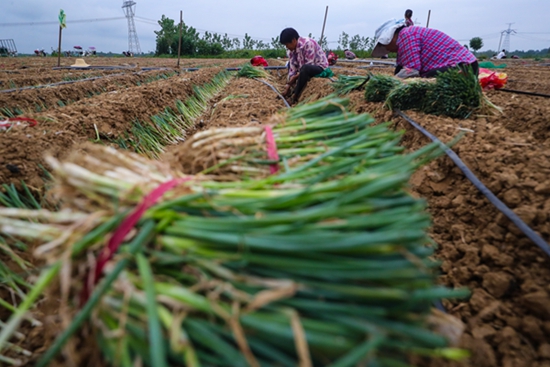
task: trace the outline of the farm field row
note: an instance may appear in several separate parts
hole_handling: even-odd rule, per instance
[[[485,198],[448,157],[440,157],[414,174],[410,182],[411,193],[427,201],[433,224],[429,234],[440,245],[436,256],[441,262],[440,283],[452,287],[467,286],[473,291],[471,299],[444,302],[445,310],[464,322],[466,330],[460,344],[473,352],[470,359],[460,363],[433,361],[433,366],[487,367],[508,366],[546,367],[550,365],[550,270],[547,256]],[[117,65],[124,61],[135,63],[139,67],[164,67],[175,71],[168,74],[166,70],[148,71],[138,75],[134,69],[123,70],[124,75],[116,76],[119,70],[102,73],[104,79],[20,92],[0,94],[0,107],[17,107],[28,117],[38,120],[36,127],[15,127],[0,134],[0,183],[19,185],[22,180],[33,190],[40,191],[45,183],[43,153],[48,150],[61,158],[78,149],[80,144],[89,141],[118,147],[117,139],[130,140],[134,121],[145,121],[169,108],[177,111],[176,101],[183,101],[195,93],[193,86],[205,85],[226,68],[243,65],[247,60],[182,60],[180,67],[200,67],[196,72],[176,72],[174,59],[96,59],[86,60],[91,64]],[[404,111],[413,119],[444,142],[449,142],[461,132],[466,135],[452,148],[489,189],[546,240],[550,240],[550,105],[546,98],[490,90],[488,96],[503,112],[487,115],[474,115],[464,120]],[[266,85],[252,79],[230,77],[226,85],[208,103],[206,110],[185,133],[186,139],[207,128],[267,124],[277,112],[285,108],[283,101]],[[57,61],[49,58],[19,58],[6,60],[0,70],[0,87],[4,88],[9,74],[18,87],[63,79],[80,73],[73,70],[50,70]],[[349,94],[351,110],[358,113],[369,113],[379,122],[391,121],[394,129],[406,130],[401,144],[411,151],[430,143],[427,138],[401,118],[380,103],[365,102],[364,91],[353,91]],[[509,76],[508,89],[550,94],[550,67],[524,65],[512,62],[504,70]],[[313,101],[335,92],[329,79],[313,78],[301,97],[301,102]],[[366,69],[343,63],[332,69],[336,75],[365,75],[369,72],[390,74],[394,69],[383,67]],[[165,145],[159,159],[177,167],[181,158],[178,154],[178,144]],[[282,90],[286,76],[284,72],[271,71],[271,85]],[[282,60],[268,60],[270,65],[284,65]],[[38,342],[29,340],[28,350]],[[25,75],[2,72],[17,71]],[[36,105],[45,106],[37,111]]]

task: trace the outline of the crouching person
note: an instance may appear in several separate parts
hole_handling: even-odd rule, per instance
[[[417,76],[430,78],[451,68],[471,69],[477,76],[479,72],[479,67],[476,57],[469,51],[454,39],[439,30],[417,26],[406,26],[403,21],[391,20],[386,22],[375,31],[375,47],[372,53],[373,57],[381,56],[390,52],[397,52],[397,61],[396,76],[405,78],[413,76]]]
[[[283,94],[290,104],[294,104],[298,101],[303,90],[311,78],[322,73],[329,65],[325,53],[316,41],[307,37],[300,37],[297,31],[292,28],[285,28],[280,35],[280,43],[286,45],[289,62],[289,72],[288,81],[285,87]]]

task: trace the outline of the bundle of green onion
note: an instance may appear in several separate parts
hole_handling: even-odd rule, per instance
[[[460,357],[464,352],[447,347],[447,339],[428,330],[424,321],[435,299],[466,296],[469,292],[435,286],[435,263],[429,259],[435,250],[425,231],[430,223],[423,201],[406,194],[407,181],[421,160],[437,152],[434,146],[406,155],[386,153],[386,160],[371,154],[372,149],[347,143],[326,152],[323,159],[338,155],[355,158],[353,166],[315,165],[319,157],[265,179],[217,183],[191,176],[160,203],[146,211],[129,243],[121,248],[93,295],[37,366],[46,366],[72,334],[95,312],[93,321],[102,355],[111,365],[190,366],[406,366],[409,355]],[[46,255],[51,265],[37,283],[37,288],[45,289],[63,264],[77,269],[86,266],[127,213],[126,208],[158,183],[182,176],[156,163],[118,152],[98,146],[93,158],[74,157],[64,162],[48,159],[59,182],[58,191],[62,197],[78,201],[79,210],[69,213],[0,213],[14,222],[28,223],[23,218],[42,219],[35,231],[19,230],[15,235],[42,240],[54,240],[38,248],[38,253]],[[78,295],[85,280],[76,276],[72,282],[72,293]],[[301,183],[302,175],[314,166],[316,179]],[[294,119],[311,117],[305,110],[296,110]],[[1,330],[0,345],[11,335]],[[68,251],[73,254],[71,264],[63,261]],[[21,311],[8,324],[16,326]],[[342,114],[340,123],[355,116]],[[325,127],[327,132],[339,125],[335,119],[334,125]]]
[[[248,63],[244,64],[237,73],[238,78],[239,77],[254,78],[259,78],[268,79],[271,77],[269,73],[262,67],[255,67]]]
[[[17,238],[3,231],[0,236],[0,290],[3,296],[0,300],[0,312],[3,316],[0,322],[0,330],[5,328],[4,321],[11,315],[16,312],[17,307],[26,299],[32,287],[28,279],[36,269],[29,261],[25,259],[23,254],[28,250],[28,246]],[[8,211],[16,211],[34,209],[40,209],[42,200],[35,198],[28,187],[22,180],[20,192],[14,185],[2,185],[0,193],[0,209]],[[20,332],[14,332],[12,343],[4,343],[0,350],[0,365],[22,365],[24,360],[31,357],[32,353],[19,344],[26,344],[26,336]],[[31,315],[27,314],[23,316],[32,327],[42,324]],[[5,218],[0,218],[0,225],[10,224]],[[33,224],[26,223],[27,228]]]
[[[430,86],[430,91],[427,95],[426,105],[424,111],[427,113],[438,115],[443,115],[455,118],[466,118],[481,107],[484,97],[483,92],[477,77],[473,72],[454,68],[442,73],[437,74],[435,83]]]
[[[332,83],[332,86],[335,90],[338,95],[344,95],[348,94],[354,90],[358,90],[364,87],[369,80],[372,74],[365,76],[353,76],[339,75],[337,80]]]
[[[365,87],[365,99],[369,102],[381,102],[385,101],[388,95],[392,89],[401,84],[401,81],[396,78],[392,76],[381,74],[376,74],[371,76],[368,82]]]
[[[420,80],[417,79],[413,81],[407,81],[393,88],[388,95],[385,104],[390,109],[394,109],[407,110],[411,109],[418,110],[425,110],[429,102],[427,101],[431,98],[429,95],[433,89],[434,83]]]
[[[340,174],[348,174],[347,168],[355,169],[366,153],[370,156],[369,165],[387,159],[402,151],[398,144],[401,133],[388,129],[387,124],[372,125],[374,119],[367,115],[359,115],[348,113],[345,109],[350,100],[338,98],[327,98],[310,104],[296,107],[274,118],[273,133],[279,160],[269,159],[267,152],[266,131],[265,126],[253,126],[211,129],[196,134],[183,144],[182,148],[175,152],[173,160],[183,172],[195,174],[205,172],[225,180],[241,180],[245,178],[258,178],[267,177],[270,173],[270,165],[280,164],[283,169],[288,170],[302,165],[316,158],[308,167],[307,175],[311,176],[326,171],[327,166],[338,167],[343,170]]]
[[[390,76],[384,75],[373,75],[365,88],[365,99],[370,102],[380,102],[385,101],[386,107],[405,110],[410,109],[422,111],[429,114],[440,115],[463,119],[469,117],[474,111],[487,110],[495,110],[501,112],[500,108],[496,106],[484,95],[476,75],[471,70],[455,68],[437,74],[435,82],[424,80],[417,80],[404,83]]]
[[[3,316],[0,322],[0,330],[4,331],[6,327],[4,321],[8,319],[8,315],[15,315],[18,307],[24,303],[28,296],[32,291],[33,285],[28,279],[36,270],[33,265],[20,255],[28,249],[27,245],[10,235],[3,232],[0,238],[0,289],[3,295],[0,299],[0,312]],[[32,356],[32,352],[24,348],[30,345],[24,334],[13,329],[12,332],[13,337],[11,342],[0,343],[0,365],[4,366],[15,365],[23,365],[23,361]],[[21,317],[27,320],[29,326],[37,326],[42,324],[36,318],[29,314],[22,314]],[[5,225],[5,218],[0,218],[1,225]]]
[[[187,132],[194,124],[197,118],[206,111],[209,101],[226,86],[232,75],[226,71],[222,71],[213,77],[211,81],[203,85],[192,87],[193,93],[183,102],[179,100],[175,101],[177,111],[171,108],[167,107],[160,113],[152,116],[149,122],[136,120],[132,122],[132,126],[129,133],[124,137],[120,137],[113,140],[123,149],[131,149],[136,152],[143,154],[152,158],[158,158],[163,151],[166,145],[175,144],[181,141],[185,138]]]

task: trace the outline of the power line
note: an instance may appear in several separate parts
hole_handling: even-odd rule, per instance
[[[139,19],[136,17],[134,17],[136,22],[137,20],[138,22],[152,25],[157,25],[158,27],[158,22],[152,22]]]
[[[158,20],[155,20],[151,19],[138,16],[134,16],[136,20],[137,19],[140,19],[144,21],[147,21],[152,22],[156,24],[158,24]]]
[[[59,24],[59,21],[45,21],[41,22],[29,22],[7,23],[0,23],[0,26],[32,26],[39,25],[37,26],[44,25],[55,25]],[[66,21],[66,23],[81,23],[88,22],[105,21],[109,21],[127,19],[124,17],[115,17],[111,18],[105,18],[85,19],[69,21]]]
[[[528,36],[521,34],[520,34],[515,35],[519,38],[520,38],[532,41],[545,42],[550,42],[550,38],[544,38],[546,39],[534,37],[530,36]]]
[[[193,27],[196,30],[200,32],[208,32],[214,34],[224,35],[227,34],[228,36],[235,37],[239,37],[243,38],[246,36],[242,35],[234,34],[223,32],[217,32],[215,31],[202,29]],[[154,21],[146,18],[140,17],[135,16],[136,21],[142,22],[142,23],[154,25],[158,25],[158,21]],[[258,37],[249,35],[247,35],[253,39],[257,40],[261,40],[270,41],[273,39],[264,37]]]

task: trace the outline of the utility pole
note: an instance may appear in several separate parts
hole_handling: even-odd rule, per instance
[[[428,15],[426,27],[427,29],[429,26],[430,18],[431,14],[431,10],[429,10]]]
[[[320,41],[319,43],[322,45],[324,34],[325,27],[328,13],[328,6],[326,6],[326,9],[324,19],[322,30]]]
[[[60,25],[59,28],[59,32],[58,51],[58,57],[57,66],[60,67],[61,48],[62,34],[62,29],[67,27],[66,26],[66,15],[62,9],[61,9],[58,17]]]
[[[178,47],[178,53],[177,68],[181,67],[180,66],[180,62],[181,46],[181,39],[183,19],[183,11],[180,11],[180,21],[179,28]]]

